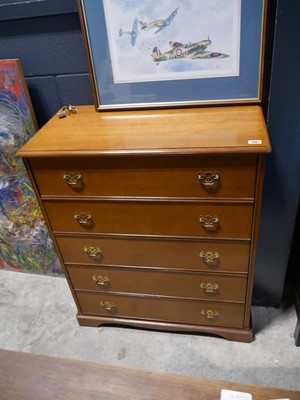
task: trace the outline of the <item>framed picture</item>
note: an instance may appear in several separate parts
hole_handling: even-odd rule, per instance
[[[102,0],[78,0],[80,18],[85,38],[96,107],[100,110],[201,105],[261,103],[264,54],[264,46],[267,0]]]

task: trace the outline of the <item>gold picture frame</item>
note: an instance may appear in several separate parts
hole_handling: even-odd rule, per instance
[[[260,104],[262,100],[267,10],[267,0],[190,0],[188,10],[184,0],[177,0],[175,9],[173,0],[167,0],[162,7],[161,2],[150,0],[134,0],[127,2],[120,0],[77,0],[82,29],[85,41],[96,110],[100,111],[104,110],[196,106],[231,104]]]

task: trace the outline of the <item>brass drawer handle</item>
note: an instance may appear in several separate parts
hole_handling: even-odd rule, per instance
[[[102,306],[104,310],[109,311],[116,311],[117,309],[116,304],[112,302],[106,301],[101,301],[100,304]]]
[[[215,215],[216,216],[208,215],[203,216],[201,215],[199,219],[199,221],[205,229],[206,228],[214,228],[218,225],[219,221],[219,217]]]
[[[218,252],[209,252],[201,251],[199,255],[199,257],[204,259],[205,262],[209,264],[213,264],[217,262],[217,259],[218,261],[220,257]]]
[[[92,221],[92,217],[90,213],[80,212],[76,212],[74,213],[74,217],[78,222],[78,223],[82,225],[86,225],[90,223]]]
[[[203,289],[205,293],[211,294],[216,293],[219,289],[219,285],[215,283],[206,283],[202,282],[200,285],[200,288]]]
[[[203,173],[201,172],[200,171],[197,177],[201,184],[206,187],[210,187],[215,185],[219,180],[220,179],[220,175],[218,171],[212,172],[208,171]]]
[[[100,248],[98,247],[94,247],[90,246],[90,247],[85,246],[84,248],[84,252],[88,254],[88,256],[93,257],[97,257],[97,256],[102,254],[102,252]]]
[[[67,184],[70,185],[76,185],[81,182],[82,178],[81,174],[78,172],[67,172],[63,174],[63,179],[66,180]]]
[[[219,316],[219,312],[216,310],[207,310],[203,309],[201,312],[201,314],[205,316],[207,320],[208,319],[217,319]]]
[[[99,286],[103,286],[107,287],[110,286],[110,281],[108,277],[106,276],[100,276],[102,275],[98,276],[94,275],[93,277],[93,281],[97,283]]]

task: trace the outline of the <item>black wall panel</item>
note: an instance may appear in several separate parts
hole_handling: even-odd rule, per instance
[[[277,19],[270,87],[268,117],[268,128],[273,148],[272,154],[267,159],[259,242],[256,266],[256,272],[254,292],[254,302],[258,304],[266,304],[278,306],[281,300],[291,246],[299,196],[300,184],[300,74],[299,66],[300,60],[299,48],[300,28],[299,20],[300,10],[300,0],[278,0],[277,9]]]
[[[16,58],[20,59],[39,125],[41,126],[63,105],[68,103],[75,104],[92,104],[93,102],[91,86],[88,73],[88,69],[83,37],[81,32],[76,0],[6,1],[0,3],[0,59]]]

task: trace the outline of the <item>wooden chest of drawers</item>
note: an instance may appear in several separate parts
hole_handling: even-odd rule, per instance
[[[24,160],[53,238],[78,309],[77,319],[81,325],[96,326],[110,323],[156,329],[213,333],[233,340],[252,341],[250,316],[255,250],[262,187],[264,154],[271,149],[261,110],[258,106],[95,113],[93,106],[78,107],[78,113],[63,119],[54,116],[18,153]]]

